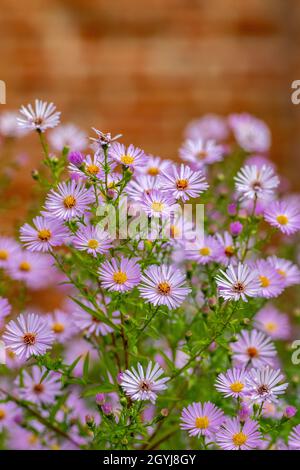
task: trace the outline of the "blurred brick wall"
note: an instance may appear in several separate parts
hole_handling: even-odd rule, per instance
[[[299,176],[293,171],[298,162],[300,143],[299,133],[300,109],[290,103],[290,83],[300,77],[298,59],[300,2],[296,0],[116,0],[1,0],[0,27],[0,78],[7,82],[7,107],[14,108],[37,97],[54,101],[63,112],[63,120],[73,120],[88,130],[92,125],[114,132],[122,132],[127,142],[131,141],[151,152],[170,157],[175,157],[185,123],[190,119],[207,112],[225,113],[247,110],[266,120],[270,124],[274,137],[273,154],[286,173],[290,173],[296,185]]]

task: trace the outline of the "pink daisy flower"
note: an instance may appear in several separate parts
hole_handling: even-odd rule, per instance
[[[119,163],[126,166],[134,168],[144,166],[147,161],[147,157],[143,150],[139,148],[135,147],[131,144],[126,149],[125,145],[116,142],[111,145],[109,152],[110,157],[114,159]]]
[[[246,264],[239,263],[238,266],[229,265],[226,271],[220,270],[220,274],[216,276],[216,281],[219,291],[219,295],[226,300],[233,300],[237,301],[241,298],[243,301],[247,301],[247,297],[255,297],[259,296],[260,292],[260,287],[259,283],[257,279],[257,273],[249,268]]]
[[[267,305],[260,310],[254,317],[254,323],[257,329],[261,330],[275,340],[286,340],[290,338],[291,332],[291,327],[288,315],[282,313],[272,305]]]
[[[247,151],[252,152],[261,152],[263,153],[268,151],[270,147],[271,143],[271,136],[270,131],[267,125],[261,120],[249,114],[245,113],[239,114],[233,114],[229,116],[229,124],[239,145]]]
[[[0,236],[0,268],[6,268],[9,262],[14,256],[16,253],[20,251],[20,247],[17,242],[13,239],[9,237],[4,237]]]
[[[60,118],[60,112],[56,111],[56,107],[53,103],[49,103],[36,99],[34,109],[31,104],[28,104],[27,107],[23,106],[20,109],[20,113],[24,116],[21,118],[17,118],[18,123],[21,128],[32,130],[36,130],[43,133],[46,129],[55,127],[59,124]]]
[[[263,333],[256,330],[246,331],[248,330],[243,330],[237,337],[237,341],[229,344],[233,353],[233,358],[239,366],[246,366],[250,365],[254,367],[261,367],[265,365],[269,365],[272,366],[276,354],[276,350],[273,343],[270,338]]]
[[[217,431],[224,420],[224,415],[223,411],[210,402],[200,403],[194,403],[183,409],[180,420],[181,420],[180,428],[188,431],[189,435],[193,437],[195,436],[199,437],[203,435],[209,439],[213,438],[214,433]]]
[[[0,403],[0,431],[2,432],[4,428],[6,428],[11,429],[11,428],[14,424],[14,419],[17,413],[17,408],[15,404],[11,403],[7,402],[9,403]]]
[[[8,444],[9,449],[14,450],[40,450],[44,449],[40,440],[39,436],[37,432],[30,431],[22,427],[18,426],[14,426],[10,431],[9,437]]]
[[[121,382],[121,386],[126,394],[128,396],[134,401],[143,401],[150,400],[153,404],[157,400],[157,393],[167,389],[166,383],[169,379],[168,377],[160,378],[164,372],[156,362],[152,368],[152,361],[150,361],[145,371],[139,362],[136,369],[133,367],[122,373]]]
[[[141,200],[141,207],[146,213],[150,217],[165,218],[169,217],[177,211],[178,207],[175,201],[174,197],[159,190],[153,189],[148,193],[144,193],[144,194]]]
[[[28,250],[33,251],[41,251],[43,252],[52,251],[53,247],[63,245],[69,235],[69,231],[60,220],[50,219],[40,216],[33,219],[33,227],[27,223],[20,228],[20,239]]]
[[[72,176],[76,175],[83,180],[85,180],[90,177],[91,178],[104,179],[104,169],[103,171],[104,158],[102,153],[99,152],[94,154],[94,156],[86,155],[82,163],[79,167],[72,163],[69,165],[68,169]]]
[[[271,166],[264,166],[260,168],[254,165],[250,166],[246,166],[242,167],[235,178],[235,184],[237,192],[241,195],[242,198],[255,199],[270,199],[273,195],[275,190],[279,184],[279,179]]]
[[[125,292],[132,289],[139,284],[141,277],[140,267],[137,262],[137,258],[132,258],[132,259],[121,257],[120,260],[113,258],[109,261],[104,262],[98,271],[100,280],[103,287],[111,291]]]
[[[201,171],[192,171],[188,166],[181,164],[179,168],[175,165],[170,166],[166,171],[162,172],[159,181],[160,186],[162,191],[172,195],[176,200],[181,199],[182,201],[186,201],[191,198],[196,198],[203,192],[208,189],[208,184]]]
[[[94,197],[92,189],[86,189],[84,185],[75,181],[71,181],[67,183],[60,183],[57,188],[57,190],[51,189],[51,190],[47,197],[45,205],[46,212],[44,215],[58,219],[69,220],[75,217],[79,217],[84,214],[90,204],[94,203]]]
[[[229,136],[229,130],[227,122],[225,118],[221,116],[214,114],[207,114],[199,119],[195,119],[188,124],[185,130],[185,134],[187,138],[194,140],[199,139],[208,140],[212,139],[218,142],[224,141]]]
[[[191,290],[186,285],[186,277],[180,270],[173,267],[174,266],[160,265],[161,266],[153,265],[146,269],[142,277],[139,289],[141,297],[146,301],[156,306],[161,305],[165,305],[170,309],[176,309],[184,300]]]
[[[86,134],[82,130],[72,123],[68,123],[60,126],[49,133],[49,141],[53,149],[60,152],[65,148],[69,148],[73,151],[83,151],[87,147],[88,143]]]
[[[76,234],[73,238],[72,241],[75,248],[81,251],[85,251],[95,257],[97,257],[97,253],[102,254],[107,253],[112,246],[112,243],[108,233],[96,226],[88,225],[86,226],[80,226]]]
[[[271,202],[264,213],[264,219],[268,222],[273,226],[277,228],[286,235],[291,235],[295,233],[300,230],[300,211],[298,203],[294,203],[290,201],[286,200]]]
[[[260,284],[260,289],[259,296],[266,298],[278,297],[282,293],[284,289],[284,284],[281,277],[273,266],[266,260],[259,260],[254,263],[254,267],[257,277],[258,281]]]
[[[225,231],[223,234],[217,233],[216,236],[217,241],[218,241],[222,248],[222,252],[218,257],[219,262],[220,262],[226,266],[230,264],[234,264],[236,260],[236,252],[238,248],[238,246],[236,246],[232,236],[229,232]]]
[[[85,331],[87,336],[95,335],[98,336],[104,336],[114,331],[112,327],[97,318],[89,313],[78,305],[76,305],[74,310],[73,317],[73,321],[76,326],[81,332]],[[111,319],[108,315],[107,308],[103,303],[99,303],[99,307],[104,315],[108,316],[114,324],[120,324],[120,314],[117,310],[111,314]],[[92,310],[96,310],[94,306],[91,302],[83,301],[84,304]]]
[[[57,273],[53,265],[53,261],[51,257],[45,254],[35,253],[26,250],[17,252],[8,265],[8,272],[11,278],[15,280],[22,281],[31,289],[40,289],[53,284],[53,279]]]
[[[41,368],[38,366],[33,366],[31,369],[31,374],[26,370],[23,371],[22,378],[22,384],[19,378],[17,378],[16,383],[20,397],[25,400],[32,402],[39,405],[44,404],[54,404],[57,396],[58,396],[62,393],[61,388],[60,375],[51,371],[46,375],[46,368]]]
[[[284,258],[279,258],[274,255],[267,258],[267,260],[277,271],[281,277],[282,280],[285,288],[296,284],[300,284],[300,271],[298,267],[289,260],[283,259]]]
[[[169,160],[159,158],[161,157],[149,155],[148,154],[146,164],[141,167],[138,168],[138,171],[144,174],[149,176],[151,178],[155,178],[161,174],[162,172],[166,171],[172,162]]]
[[[197,170],[203,168],[207,164],[212,164],[221,161],[223,158],[224,150],[223,146],[217,144],[212,140],[204,140],[200,138],[194,140],[189,139],[184,142],[182,146],[179,150],[179,154],[182,159],[192,164]]]
[[[54,336],[49,327],[46,320],[34,314],[28,314],[26,317],[22,314],[17,317],[16,321],[12,320],[7,324],[3,338],[7,347],[14,351],[20,358],[25,358],[27,359],[33,355],[43,355],[51,346],[54,340]]]
[[[249,450],[257,448],[260,444],[260,440],[262,439],[262,435],[259,431],[259,423],[248,418],[246,419],[244,423],[240,422],[239,418],[227,418],[225,422],[221,425],[221,429],[217,431],[216,438],[217,442],[220,447],[224,450]]]
[[[232,368],[234,369],[228,369],[226,373],[222,373],[218,375],[215,386],[218,391],[223,394],[226,398],[229,397],[237,398],[242,396],[245,394],[246,380],[246,373],[244,369]]]
[[[50,330],[53,332],[55,341],[62,343],[71,338],[75,334],[76,330],[74,326],[72,315],[56,308],[53,313],[48,315],[47,319]]]
[[[288,383],[281,383],[284,377],[279,370],[270,369],[269,366],[258,369],[251,369],[246,378],[246,391],[247,395],[252,402],[260,404],[264,402],[268,402],[270,403],[278,401],[278,395],[284,394],[287,387],[288,387]]]
[[[300,424],[296,425],[298,426],[293,427],[289,436],[288,443],[290,449],[295,450],[300,450]]]
[[[186,254],[187,258],[193,260],[202,265],[206,265],[207,264],[215,261],[219,261],[219,260],[222,255],[222,248],[220,244],[216,238],[212,236],[206,236],[203,240],[199,240],[194,242],[194,248],[190,250],[186,250]]]

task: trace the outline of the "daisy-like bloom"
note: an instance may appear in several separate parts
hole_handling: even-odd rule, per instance
[[[296,425],[298,426],[293,427],[289,436],[288,441],[289,448],[293,450],[300,450],[300,424]]]
[[[73,321],[76,326],[81,332],[85,330],[87,337],[93,334],[97,336],[104,336],[108,334],[113,332],[114,330],[111,326],[95,317],[85,310],[78,305],[76,305],[73,314]],[[115,324],[120,324],[120,315],[118,311],[113,312],[110,319]],[[108,315],[106,305],[99,302],[99,307],[105,316],[109,318]],[[90,302],[84,300],[82,303],[92,310],[96,310],[95,309],[94,305]]]
[[[55,404],[55,398],[62,393],[61,388],[60,375],[53,372],[50,372],[43,378],[47,369],[36,366],[32,366],[30,375],[27,370],[23,370],[22,385],[19,378],[15,381],[18,388],[19,394],[21,398],[39,405],[42,404]]]
[[[260,284],[260,291],[258,295],[265,298],[271,298],[279,296],[283,292],[284,288],[284,284],[282,281],[281,277],[273,266],[266,260],[258,260],[254,263],[254,267],[257,277]]]
[[[151,190],[160,188],[158,178],[154,178],[148,175],[139,174],[134,178],[130,181],[125,190],[128,195],[132,200],[137,201],[141,201],[145,194],[150,194]]]
[[[0,403],[0,431],[3,431],[4,427],[10,429],[11,427],[14,423],[14,419],[17,413],[17,409],[15,404],[11,403]]]
[[[201,171],[192,171],[187,165],[181,164],[179,168],[175,165],[170,166],[167,171],[162,172],[159,181],[162,191],[166,192],[174,197],[176,200],[181,199],[182,201],[186,201],[190,198],[194,198],[198,197],[201,193],[208,189],[208,184]]]
[[[3,336],[6,346],[16,353],[21,358],[27,359],[33,355],[43,355],[51,346],[54,340],[54,334],[50,329],[46,320],[33,313],[26,316],[26,317],[22,314],[17,317],[16,321],[12,320],[7,324],[5,332]]]
[[[167,377],[159,378],[164,372],[162,368],[156,363],[153,365],[151,360],[148,364],[146,372],[140,363],[137,364],[137,370],[133,367],[122,373],[121,382],[121,386],[126,394],[128,396],[134,401],[146,401],[150,400],[154,404],[157,397],[157,393],[167,388],[166,383],[170,379]]]
[[[265,166],[265,165],[260,168],[255,165],[250,166],[246,166],[242,167],[235,178],[235,186],[238,193],[245,199],[270,199],[273,195],[275,190],[278,186],[280,181],[274,170],[271,166]]]
[[[102,286],[107,289],[111,291],[125,292],[132,289],[139,284],[141,278],[141,274],[140,267],[137,261],[137,258],[132,258],[132,259],[121,257],[120,260],[113,258],[109,261],[105,261],[102,265],[98,271],[99,276]]]
[[[17,122],[18,113],[12,111],[8,111],[3,113],[0,115],[0,134],[5,137],[11,138],[15,138],[20,137],[26,133],[26,129],[21,129],[19,126]]]
[[[217,145],[214,141],[210,140],[206,141],[202,139],[191,140],[189,139],[184,142],[182,147],[179,150],[179,154],[182,159],[186,161],[191,163],[197,169],[201,169],[207,164],[212,164],[216,162],[221,161],[223,158],[224,149],[222,145]]]
[[[49,327],[53,332],[55,337],[55,341],[62,343],[69,339],[74,335],[76,331],[71,314],[70,314],[56,308],[53,313],[48,315],[47,318]]]
[[[246,382],[246,372],[242,369],[232,368],[234,369],[228,369],[226,373],[222,373],[218,375],[215,386],[218,391],[222,393],[226,397],[232,397],[237,398],[243,396],[245,392]]]
[[[143,150],[139,148],[135,147],[131,144],[126,149],[125,145],[116,142],[111,145],[109,152],[110,157],[114,159],[119,163],[123,165],[127,166],[131,168],[137,168],[145,165],[147,161],[147,157]]]
[[[216,276],[216,280],[219,291],[219,295],[226,300],[233,300],[237,301],[241,298],[243,301],[247,301],[247,297],[255,297],[259,296],[260,289],[260,285],[257,279],[257,273],[249,268],[246,264],[239,263],[237,267],[230,265],[225,271],[221,270],[219,275]]]
[[[148,193],[144,193],[144,194],[141,200],[141,207],[146,213],[150,217],[165,218],[170,216],[176,212],[178,207],[175,200],[173,196],[165,193],[160,190],[153,189]]]
[[[224,141],[228,136],[229,132],[228,125],[226,119],[221,116],[214,114],[207,114],[200,118],[192,121],[188,124],[185,130],[185,134],[187,138],[194,140],[199,139],[208,140],[212,139],[218,142]]]
[[[23,106],[20,109],[20,113],[24,116],[21,118],[17,118],[19,126],[26,129],[35,130],[39,132],[43,132],[47,129],[56,127],[59,123],[60,119],[60,112],[56,111],[56,107],[53,103],[49,103],[41,101],[36,99],[34,108],[30,103],[27,107]]]
[[[89,225],[85,226],[81,225],[72,241],[75,248],[81,251],[85,251],[90,254],[96,257],[98,253],[102,254],[107,253],[112,246],[112,243],[108,233],[96,226]]]
[[[172,162],[169,160],[159,158],[161,157],[156,156],[148,155],[148,157],[145,165],[141,167],[138,168],[138,171],[153,178],[155,178],[161,174],[162,174],[162,172],[166,171]]]
[[[10,261],[7,267],[8,273],[12,279],[24,282],[30,289],[40,289],[50,285],[48,284],[53,284],[53,280],[57,272],[53,265],[53,260],[48,254],[35,253],[25,250],[23,251],[19,250]]]
[[[122,137],[122,134],[118,134],[114,136],[111,135],[111,133],[105,133],[93,127],[92,130],[97,134],[97,138],[95,138],[91,137],[90,139],[101,147],[106,146],[110,147],[111,143],[117,140]]]
[[[276,350],[273,343],[270,338],[263,333],[256,330],[246,331],[248,330],[242,330],[238,336],[236,342],[230,343],[231,350],[233,351],[233,358],[237,363],[237,365],[247,366],[250,365],[254,367],[261,367],[265,365],[273,366],[273,361],[276,355]]]
[[[28,250],[33,251],[40,251],[45,252],[52,251],[53,247],[63,245],[66,239],[69,235],[69,231],[60,220],[56,220],[52,218],[46,218],[42,216],[38,216],[33,219],[33,227],[27,223],[20,228],[20,239]]]
[[[254,449],[258,447],[262,438],[262,436],[259,430],[259,423],[248,418],[246,419],[244,423],[240,422],[239,418],[227,418],[216,435],[217,444],[224,450],[249,450]]]
[[[291,334],[291,327],[288,315],[282,313],[272,305],[268,305],[264,307],[255,315],[254,320],[256,328],[264,332],[268,335],[275,340],[285,340],[289,338]]]
[[[139,288],[141,297],[146,301],[156,306],[161,305],[165,305],[170,309],[176,309],[184,300],[191,290],[186,284],[186,277],[180,270],[173,267],[174,266],[160,265],[161,266],[153,265],[146,269],[142,276],[141,285]]]
[[[229,124],[239,145],[247,151],[252,152],[260,152],[264,153],[268,151],[270,147],[271,143],[271,136],[270,131],[267,125],[261,120],[251,115],[246,113],[240,114],[234,114],[229,117]]]
[[[185,251],[187,258],[195,261],[200,264],[204,265],[219,260],[222,254],[222,248],[220,244],[216,238],[212,236],[206,236],[203,240],[199,240],[195,241],[193,249]]]
[[[180,420],[181,420],[180,429],[187,430],[190,436],[195,436],[199,437],[203,435],[209,439],[213,437],[213,434],[217,431],[224,420],[224,414],[222,410],[221,410],[212,403],[211,402],[199,403],[194,402],[187,407],[183,409]]]
[[[281,277],[284,284],[284,287],[288,287],[296,284],[300,284],[300,271],[297,265],[293,264],[290,260],[279,258],[274,255],[267,258],[267,261],[274,267]]]
[[[50,217],[67,220],[83,215],[89,206],[94,200],[92,189],[86,189],[84,185],[80,183],[77,184],[74,180],[68,183],[64,182],[59,184],[56,191],[53,189],[48,193],[45,205],[46,214]]]
[[[270,203],[264,213],[264,217],[267,222],[271,225],[277,228],[286,235],[291,235],[295,233],[300,230],[300,213],[299,204],[286,200],[281,200]]]
[[[75,125],[71,123],[60,126],[49,133],[49,141],[53,149],[60,152],[66,147],[74,151],[83,151],[87,146],[87,137],[85,133]]]
[[[272,403],[278,401],[278,395],[284,394],[287,387],[288,387],[288,383],[281,383],[284,377],[279,370],[270,369],[268,366],[262,368],[256,369],[251,369],[246,378],[246,392],[252,402],[259,404],[266,402]]]
[[[0,236],[0,268],[6,268],[9,262],[13,257],[16,253],[20,251],[20,247],[19,246],[15,240],[9,237],[4,237]]]
[[[236,251],[238,247],[235,247],[235,244],[232,236],[229,232],[225,231],[223,234],[217,233],[216,236],[217,241],[218,241],[222,248],[222,253],[220,253],[219,258],[219,262],[220,262],[226,266],[228,266],[228,264],[233,264],[236,260]]]
[[[103,179],[104,175],[103,164],[104,164],[103,153],[97,151],[93,156],[89,155],[85,156],[80,166],[79,167],[72,162],[68,167],[68,169],[74,180],[74,176],[76,176],[80,179],[85,180],[91,177],[99,179]]]

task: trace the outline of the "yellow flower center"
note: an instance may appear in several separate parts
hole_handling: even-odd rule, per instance
[[[225,247],[225,255],[229,257],[233,256],[234,252],[234,247],[230,245],[230,246]]]
[[[97,175],[98,174],[100,169],[97,165],[93,164],[89,165],[86,166],[86,171],[91,174],[93,175]]]
[[[188,185],[188,180],[184,179],[178,179],[176,182],[176,186],[178,190],[183,190],[187,189]]]
[[[230,386],[231,391],[235,393],[237,393],[241,392],[244,388],[244,384],[240,382],[237,381],[237,382],[232,383]]]
[[[150,176],[157,176],[159,173],[159,169],[156,167],[152,167],[148,168],[148,171],[147,171]]]
[[[124,165],[128,165],[133,164],[134,160],[134,157],[133,157],[129,155],[125,155],[121,156],[121,161]]]
[[[64,204],[65,208],[69,209],[74,207],[76,204],[76,200],[74,196],[72,195],[70,195],[66,197],[63,202],[64,202]]]
[[[92,239],[88,241],[88,247],[91,249],[97,249],[99,245],[99,243],[96,239]]]
[[[8,259],[8,252],[5,250],[0,250],[0,260],[5,261]]]
[[[277,271],[281,276],[286,277],[286,272],[284,270],[280,269],[277,270]]]
[[[239,447],[246,443],[248,436],[243,433],[244,432],[240,432],[233,435],[232,440],[234,444],[234,445]]]
[[[209,256],[211,253],[211,249],[208,247],[202,247],[199,251],[199,253],[203,256]]]
[[[52,450],[56,451],[61,449],[59,445],[57,444],[53,444],[50,446],[51,450]]]
[[[27,261],[23,261],[19,264],[19,268],[22,272],[23,271],[27,272],[31,270],[31,265]]]
[[[46,229],[43,229],[38,231],[38,237],[41,241],[45,242],[49,241],[50,237],[51,239],[51,234],[50,230]]]
[[[6,417],[6,413],[5,410],[0,408],[0,421],[4,419]]]
[[[171,225],[170,228],[170,234],[172,238],[174,238],[179,235],[180,235],[180,229],[174,225]]]
[[[266,278],[268,277],[261,275],[263,276],[259,276],[260,281],[261,285],[261,287],[265,288],[270,286],[270,282],[269,278]]]
[[[287,225],[289,221],[288,217],[286,215],[282,214],[283,215],[278,215],[276,218],[277,222],[281,225]]]
[[[58,322],[57,322],[53,324],[52,327],[53,332],[58,334],[64,332],[65,328],[65,327],[62,323]]]
[[[156,202],[154,201],[151,206],[152,210],[156,212],[162,212],[163,208],[164,208],[164,204],[160,202]]]
[[[128,277],[127,277],[126,273],[125,273],[121,271],[117,271],[119,272],[115,272],[113,276],[113,280],[118,284],[123,284],[127,281]]]
[[[202,416],[204,417],[197,417],[195,422],[195,426],[199,429],[204,429],[208,428],[210,422],[207,416]]]
[[[31,445],[33,445],[37,443],[38,441],[38,437],[36,435],[32,434],[31,434],[28,439],[28,443]]]
[[[247,350],[247,352],[250,358],[253,358],[258,356],[258,350],[254,347],[249,347]]]
[[[23,339],[24,344],[29,345],[34,345],[36,341],[36,335],[37,334],[28,332],[29,333],[24,334]]]
[[[265,324],[265,328],[268,329],[266,330],[272,333],[277,331],[278,329],[278,325],[276,323],[272,322],[268,322]]]
[[[171,289],[171,287],[169,283],[165,281],[160,283],[159,283],[157,288],[158,288],[159,293],[164,295],[168,295],[170,293]]]

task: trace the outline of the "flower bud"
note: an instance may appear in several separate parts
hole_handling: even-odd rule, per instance
[[[164,417],[167,417],[169,414],[169,410],[167,408],[163,408],[161,411],[161,415]]]
[[[283,416],[289,419],[290,419],[295,416],[296,412],[297,414],[297,409],[293,406],[287,406],[284,411],[284,412]]]
[[[231,216],[235,216],[237,213],[237,205],[234,203],[230,203],[227,208],[228,214]]]
[[[243,230],[243,226],[239,221],[235,221],[230,224],[230,232],[234,238],[235,237],[238,236],[242,231]]]
[[[102,410],[105,415],[109,415],[112,414],[112,407],[111,403],[104,403],[101,408],[102,408]]]
[[[101,406],[102,405],[106,402],[105,401],[106,397],[104,393],[101,393],[97,394],[95,398],[96,404]]]
[[[34,180],[39,180],[39,174],[38,170],[34,169],[36,170],[32,170],[31,175]]]
[[[94,417],[90,415],[86,415],[85,417],[85,421],[88,426],[92,426],[94,423]]]
[[[242,405],[238,413],[238,416],[241,422],[244,422],[249,417],[251,413],[250,408],[246,405]]]
[[[69,162],[77,167],[80,167],[83,162],[84,158],[84,155],[80,152],[76,151],[78,152],[70,152],[69,156],[68,157]]]

